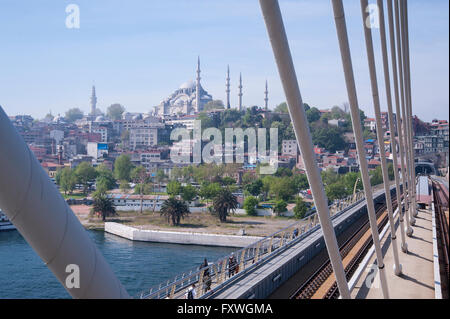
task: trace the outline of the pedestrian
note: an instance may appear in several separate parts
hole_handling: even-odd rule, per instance
[[[293,232],[293,238],[296,238],[298,235],[298,231],[299,233],[298,228],[295,228]]]
[[[209,272],[206,272],[203,278],[203,288],[205,293],[211,289],[211,285],[212,281]]]
[[[186,295],[186,299],[195,299],[196,295],[195,286],[195,284],[191,284],[193,285],[187,290]]]
[[[204,274],[204,276],[209,275],[209,268],[206,267],[208,267],[208,262],[206,258],[204,258],[204,260],[202,264],[200,265],[199,269],[207,268],[204,270],[203,276]]]
[[[229,277],[233,276],[235,274],[236,270],[236,265],[237,263],[235,258],[234,253],[232,253],[229,258],[228,264],[229,268]]]

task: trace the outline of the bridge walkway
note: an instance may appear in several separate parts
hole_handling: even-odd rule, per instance
[[[433,247],[432,216],[431,210],[421,209],[418,214],[414,228],[414,232],[412,237],[407,237],[408,253],[406,254],[400,251],[400,262],[402,265],[402,276],[395,276],[393,267],[394,263],[392,249],[389,249],[391,244],[390,235],[390,231],[386,232],[381,241],[388,285],[389,293],[391,299],[435,299],[434,276]],[[361,299],[382,299],[383,297],[377,274],[377,268],[375,265],[375,256],[372,257],[364,270],[363,274],[356,284],[352,292],[352,298]],[[397,216],[397,230],[399,225]]]
[[[269,277],[275,284],[277,281],[284,282],[288,278],[283,278],[284,273],[282,266],[287,264],[293,260],[297,259],[297,262],[301,262],[302,258],[306,258],[305,249],[313,245],[323,245],[320,241],[323,237],[322,230],[319,228],[302,240],[284,251],[275,257],[254,270],[239,280],[230,284],[230,285],[218,293],[214,294],[213,299],[240,299],[238,298],[252,299],[256,295],[260,295],[257,289],[264,289],[260,285],[261,282]],[[333,219],[333,225],[336,226],[346,221],[353,212],[361,209],[367,205],[365,200],[356,205],[349,211]],[[379,191],[374,194],[374,199],[381,195],[384,191]]]

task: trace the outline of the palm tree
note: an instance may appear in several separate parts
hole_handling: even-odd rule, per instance
[[[237,208],[238,204],[237,199],[228,188],[222,188],[213,200],[213,205],[215,212],[217,212],[219,216],[219,218],[221,222],[225,222],[227,217],[230,210],[234,210]]]
[[[95,194],[94,195],[93,209],[94,213],[100,213],[102,217],[102,220],[105,221],[108,216],[116,215],[116,210],[112,200],[105,195],[107,194],[103,193],[100,192]]]
[[[168,223],[170,224],[170,220],[172,221],[172,225],[177,226],[180,224],[180,219],[183,218],[190,213],[189,209],[186,203],[173,197],[170,197],[170,198],[164,201],[161,207],[160,213],[161,215],[165,215],[167,218]]]

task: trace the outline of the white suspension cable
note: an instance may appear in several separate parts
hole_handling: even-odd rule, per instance
[[[384,141],[384,132],[381,121],[380,101],[378,88],[372,35],[370,26],[367,26],[366,22],[369,19],[368,0],[361,0],[361,12],[365,38],[369,69],[373,101],[375,113],[376,125],[376,131],[380,154],[384,188],[385,192],[385,197],[387,206],[388,216],[391,232],[392,246],[394,258],[394,270],[396,275],[401,275],[401,266],[399,260],[398,247],[396,239],[395,220],[394,222],[393,214],[392,199],[391,199],[389,178]]]
[[[337,33],[340,49],[344,72],[351,113],[352,125],[354,131],[362,180],[366,197],[369,221],[373,240],[376,254],[376,258],[379,270],[382,290],[384,298],[389,298],[387,283],[380,242],[373,199],[372,188],[371,188],[365,151],[363,143],[362,130],[354,77],[352,64],[345,19],[345,15],[342,0],[332,0],[334,14]]]
[[[332,224],[328,207],[328,200],[326,197],[320,173],[317,166],[308,124],[305,113],[298,83],[283,22],[279,5],[277,0],[260,0],[260,4],[271,44],[286,97],[289,111],[293,126],[306,169],[308,179],[323,232],[326,246],[334,272],[341,297],[346,299],[350,299],[350,293],[337,243],[336,236]]]

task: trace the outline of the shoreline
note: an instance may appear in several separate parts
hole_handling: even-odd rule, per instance
[[[229,235],[208,233],[190,232],[182,232],[163,230],[145,230],[134,227],[128,226],[113,222],[105,222],[104,231],[111,234],[134,241],[153,242],[163,243],[182,244],[208,246],[233,247],[241,248],[249,245],[263,238],[264,237],[252,236]]]

